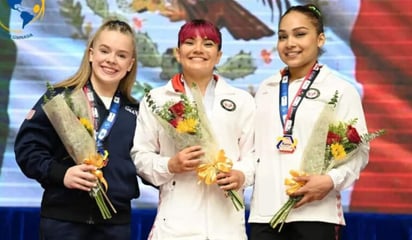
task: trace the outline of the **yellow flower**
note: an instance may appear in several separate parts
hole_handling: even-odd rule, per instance
[[[284,182],[285,186],[287,187],[286,192],[289,195],[293,194],[295,192],[303,186],[304,186],[306,182],[302,181],[296,181],[292,178],[286,178]],[[289,174],[293,177],[307,176],[307,174],[303,172],[301,172],[294,170],[290,170]]]
[[[331,146],[331,151],[333,158],[337,160],[341,160],[345,158],[346,154],[345,150],[343,146],[344,145],[342,145],[338,143],[333,143]]]
[[[181,120],[178,124],[176,128],[177,132],[182,133],[189,133],[193,134],[196,133],[196,127],[198,123],[197,119],[189,118],[187,119]]]
[[[93,134],[93,127],[90,121],[86,118],[80,118],[80,121],[81,123],[92,136]]]

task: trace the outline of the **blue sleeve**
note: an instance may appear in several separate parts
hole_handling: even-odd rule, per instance
[[[37,180],[44,187],[51,184],[56,185],[63,185],[63,181],[66,170],[75,163],[70,158],[52,125],[48,119],[42,108],[43,98],[41,98],[31,110],[22,124],[16,137],[14,148],[16,161],[23,173],[28,177]]]

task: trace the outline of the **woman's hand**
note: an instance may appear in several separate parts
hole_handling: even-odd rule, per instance
[[[313,201],[322,199],[332,190],[334,185],[332,180],[330,176],[326,175],[313,175],[309,176],[302,176],[293,178],[296,181],[303,181],[307,183],[291,195],[293,197],[299,196],[303,196],[301,200],[294,205],[295,209],[305,204]]]
[[[67,169],[63,181],[65,186],[70,189],[77,189],[85,191],[90,191],[96,184],[97,178],[90,172],[96,170],[96,167],[92,165],[82,164],[80,165],[76,165]]]
[[[220,187],[221,189],[226,191],[231,190],[238,190],[244,184],[245,178],[245,177],[242,171],[232,169],[230,172],[226,173],[220,172],[217,176],[217,183]]]
[[[202,162],[201,158],[204,154],[203,150],[202,150],[201,146],[193,146],[184,149],[176,154],[176,155],[169,160],[168,165],[169,171],[172,173],[181,173],[196,170],[199,165]]]

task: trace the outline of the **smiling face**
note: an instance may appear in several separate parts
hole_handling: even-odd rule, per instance
[[[212,77],[214,68],[219,62],[222,55],[221,49],[222,45],[221,33],[217,27],[208,21],[195,19],[184,24],[180,29],[178,35],[178,47],[176,50],[175,55],[177,60],[182,66],[182,70],[185,80],[199,82],[205,81],[208,82]]]
[[[113,94],[120,82],[131,69],[135,60],[133,53],[134,49],[133,45],[133,41],[130,35],[125,34],[115,30],[106,30],[101,31],[94,42],[93,45],[90,49],[89,58],[92,68],[91,81],[95,89],[99,94],[104,96]]]
[[[281,59],[289,68],[289,70],[293,79],[304,77],[310,70],[318,58],[319,50],[323,45],[325,41],[325,37],[324,33],[318,33],[315,24],[309,17],[302,13],[296,11],[292,11],[282,17],[279,27],[277,49],[277,50]]]
[[[184,73],[192,75],[194,74],[201,75],[213,75],[214,66],[219,63],[220,59],[222,55],[222,52],[218,50],[218,44],[211,40],[206,38],[201,38],[199,35],[194,38],[188,38],[183,41],[180,45],[176,52],[176,57],[178,62],[181,63]]]

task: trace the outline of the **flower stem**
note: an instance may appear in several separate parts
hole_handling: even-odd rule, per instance
[[[275,227],[280,226],[278,231],[280,232],[287,217],[294,206],[297,202],[301,200],[303,196],[300,196],[296,197],[289,197],[288,201],[283,205],[281,209],[277,211],[277,212],[272,218],[269,223],[272,228],[277,228]]]
[[[110,200],[106,194],[105,191],[102,190],[101,193],[104,198],[109,205],[113,212],[116,213],[117,213],[117,212]],[[101,183],[99,182],[98,183],[101,190],[102,188]]]
[[[237,191],[233,190],[228,190],[230,191],[227,191],[229,197],[230,197],[233,204],[236,210],[238,211],[245,208],[244,204],[243,199],[241,198]]]
[[[94,198],[102,215],[103,219],[110,219],[112,216],[110,211],[106,204],[106,202],[108,203],[114,213],[116,213],[117,212],[105,193],[100,182],[98,182],[96,187],[93,188],[90,192],[90,196]]]
[[[98,191],[95,198],[97,204],[101,213],[103,218],[106,219],[112,218],[109,210],[105,204],[104,201],[101,190],[98,190]]]

